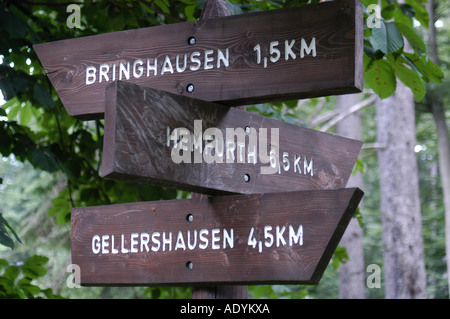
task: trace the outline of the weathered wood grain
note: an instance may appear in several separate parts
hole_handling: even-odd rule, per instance
[[[361,148],[363,142],[321,132],[233,108],[140,86],[124,82],[117,82],[108,87],[106,108],[104,145],[101,172],[102,177],[141,182],[206,194],[238,193],[243,194],[323,189],[335,189],[345,187]],[[219,128],[224,138],[223,162],[206,163],[204,154],[200,154],[201,163],[195,163],[194,152],[188,152],[191,162],[175,163],[171,155],[174,143],[167,144],[167,129],[185,128],[194,133],[194,120],[201,120],[203,138],[206,128]],[[252,150],[248,136],[242,151],[245,163],[239,163],[240,149],[236,147],[233,162],[227,164],[226,155],[230,155],[227,151],[225,138],[227,128],[244,130],[247,125],[256,131],[257,146],[256,159],[248,156]],[[269,167],[271,163],[264,163],[264,157],[259,157],[260,150],[268,156],[276,142],[272,145],[272,129],[278,129],[279,134],[278,155],[279,167],[274,174],[262,174],[260,169]],[[267,137],[260,133],[266,128]],[[244,177],[247,173],[250,180],[246,182]],[[204,140],[202,146],[204,152],[206,143]]]
[[[80,266],[82,285],[179,285],[256,284],[317,284],[321,277],[347,225],[355,211],[363,194],[360,189],[341,189],[328,191],[314,191],[209,197],[205,196],[200,201],[195,199],[146,202],[93,207],[81,207],[72,209],[72,262]],[[195,248],[188,248],[187,231],[193,232],[208,229],[208,244],[203,248],[198,247],[201,242],[199,236]],[[222,229],[233,230],[233,246],[223,244],[223,238],[217,240],[213,249],[212,229],[217,229],[216,234],[220,235]],[[150,239],[155,232],[159,232],[160,248],[152,239],[148,244],[149,251],[141,245],[140,234],[146,233]],[[289,241],[289,225],[296,230],[302,225],[302,241]],[[93,239],[96,234],[106,244],[103,252]],[[249,245],[249,234],[253,226],[256,246]],[[162,244],[162,237],[169,239],[169,232],[172,236],[171,243]],[[180,231],[184,237],[184,250],[177,235]],[[280,227],[280,236],[276,236],[276,226]],[[190,223],[187,218],[188,213],[194,217]],[[134,238],[135,244],[130,243],[134,232]],[[122,246],[129,252],[122,252]],[[189,243],[194,244],[192,236]],[[131,252],[132,245],[136,252]],[[118,252],[112,253],[114,247]],[[116,239],[113,245],[112,236]]]
[[[358,92],[362,90],[363,18],[361,6],[358,0],[339,0],[293,8],[283,9],[210,19],[124,31],[34,45],[35,50],[46,72],[69,114],[81,119],[103,118],[106,86],[122,74],[122,80],[204,100],[220,102],[229,106],[235,106],[263,102]],[[315,38],[316,56],[307,51],[301,58],[302,38],[308,47]],[[93,67],[96,71],[96,80],[89,85],[87,67]],[[182,70],[185,53],[187,57],[186,71],[178,72],[176,66],[176,58],[179,54],[178,64]],[[221,60],[218,68],[219,56],[218,49],[227,57],[228,66]],[[191,54],[197,51],[200,55],[194,56],[200,67],[196,71],[198,64],[191,61]],[[186,89],[189,84],[194,84],[194,92],[188,93]],[[151,67],[154,63],[157,58],[157,71],[155,76]],[[120,62],[128,71],[128,75],[120,70]],[[258,53],[256,45],[260,45],[260,61],[258,65]],[[191,37],[195,37],[195,45],[188,44]],[[101,67],[107,76],[100,77]]]

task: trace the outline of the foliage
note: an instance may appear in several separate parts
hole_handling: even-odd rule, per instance
[[[7,263],[9,262],[4,259],[0,259],[0,299],[9,298],[19,299],[40,298],[59,298],[58,296],[54,295],[51,289],[43,289],[38,286],[33,284],[33,280],[43,276],[47,273],[47,269],[44,265],[48,262],[48,258],[37,255],[33,255],[24,262],[16,265]]]
[[[387,98],[395,92],[397,78],[412,90],[416,100],[421,101],[425,96],[425,82],[434,81],[439,84],[444,76],[442,71],[426,57],[426,46],[423,40],[417,33],[414,27],[414,19],[427,29],[428,23],[428,15],[423,3],[427,1],[417,0],[409,0],[402,2],[382,0],[380,14],[377,18],[374,5],[379,5],[377,0],[363,0],[366,21],[375,19],[378,24],[371,28],[365,23],[364,38],[364,77],[367,85],[372,89],[382,98]],[[414,51],[409,53],[408,46]],[[409,45],[405,44],[405,38]]]
[[[22,243],[20,239],[14,230],[2,215],[0,212],[0,244],[1,244],[10,248],[13,249],[15,244],[13,240],[9,234],[7,230],[7,228],[9,229],[15,238],[18,242]]]

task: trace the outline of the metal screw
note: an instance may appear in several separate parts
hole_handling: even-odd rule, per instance
[[[191,45],[195,45],[196,43],[196,38],[194,37],[190,37],[188,40],[188,44]]]
[[[249,134],[251,132],[251,128],[248,126],[246,126],[245,129],[245,133]]]
[[[244,176],[244,180],[245,182],[249,182],[250,181],[250,177],[249,174],[245,174]]]
[[[192,93],[193,92],[195,88],[193,84],[188,84],[187,87],[187,89],[186,87],[188,93]]]
[[[191,223],[192,221],[193,223],[194,218],[195,217],[191,214],[189,214],[186,216],[186,220]]]
[[[190,270],[194,269],[193,268],[193,263],[190,261],[189,260],[186,264],[186,268]]]

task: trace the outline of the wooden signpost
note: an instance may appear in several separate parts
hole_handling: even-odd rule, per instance
[[[105,87],[116,80],[128,81],[133,83],[199,99],[218,102],[231,106],[244,105],[261,102],[360,92],[363,87],[362,69],[363,45],[362,8],[358,0],[340,0],[304,6],[210,19],[117,32],[40,44],[33,46],[38,56],[69,114],[80,119],[103,118],[105,103]]]
[[[322,189],[335,189],[345,187],[361,148],[363,142],[321,132],[233,108],[169,93],[124,82],[118,82],[109,86],[106,93],[105,134],[101,175],[105,177],[153,184],[206,194],[240,193],[247,194]]]
[[[293,8],[226,17],[227,11],[224,1],[208,0],[199,21],[124,31],[35,45],[36,52],[69,114],[82,120],[106,118],[101,176],[148,183],[203,193],[190,199],[72,208],[72,262],[80,267],[82,285],[190,285],[194,287],[243,284],[318,283],[363,195],[362,190],[345,187],[361,148],[361,142],[315,131],[246,112],[232,107],[251,103],[360,92],[363,86],[362,69],[363,40],[362,7],[358,0],[340,0]],[[234,287],[221,297],[246,297],[246,287]],[[193,297],[218,297],[206,289],[194,288]]]
[[[317,284],[321,277],[336,247],[362,196],[360,189],[349,188],[329,191],[314,191],[204,197],[200,200],[194,199],[145,202],[104,206],[75,208],[72,212],[72,261],[80,266],[82,285],[200,285],[261,284]]]

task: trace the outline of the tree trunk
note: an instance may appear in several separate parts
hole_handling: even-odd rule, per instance
[[[342,299],[365,299],[365,290],[364,254],[363,247],[363,230],[360,226],[357,220],[353,218],[347,228],[341,240],[339,245],[346,248],[349,258],[347,262],[339,266],[339,276],[340,280],[339,289],[339,297]],[[356,112],[337,124],[337,134],[346,137],[354,139],[361,139],[361,122],[360,113]],[[360,94],[338,96],[337,108],[342,111],[360,102]],[[363,189],[362,175],[359,171],[357,174],[351,176],[346,187],[358,187]]]
[[[438,140],[439,164],[440,173],[443,191],[445,211],[445,227],[446,231],[445,235],[447,267],[447,274],[449,289],[450,293],[450,146],[449,135],[443,104],[439,96],[435,96],[432,94],[427,94],[427,102],[431,107],[436,125]],[[430,58],[434,63],[439,65],[436,36],[436,30],[434,24],[436,20],[436,4],[434,0],[429,0],[427,6],[429,15],[428,40],[428,54]]]
[[[384,263],[385,297],[391,299],[426,298],[426,275],[424,262],[422,228],[418,180],[418,169],[414,148],[416,141],[414,101],[412,91],[397,80],[397,89],[393,96],[386,99],[377,101],[377,120],[378,142],[385,147],[378,150],[378,154],[380,177],[380,201],[383,229]]]

